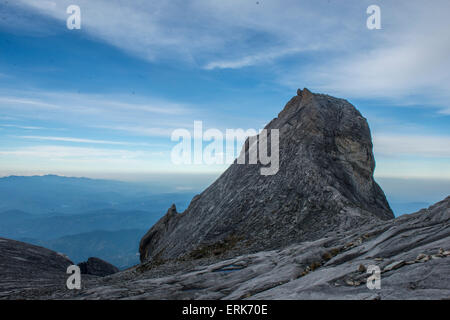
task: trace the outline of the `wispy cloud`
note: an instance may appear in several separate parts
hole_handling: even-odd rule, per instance
[[[257,2],[249,0],[239,0],[217,1],[204,0],[157,2],[138,0],[132,2],[123,0],[115,1],[100,0],[96,1],[80,0],[76,2],[82,9],[82,29],[103,40],[126,51],[151,61],[173,58],[211,68],[225,66],[237,67],[267,62],[287,54],[319,47],[341,47],[343,38],[352,31],[352,26],[345,21],[356,20],[356,15],[342,20],[328,13],[338,10],[349,10],[355,12],[351,5],[326,2],[304,2],[299,5],[298,1],[290,0]],[[66,7],[73,3],[69,0],[63,0],[44,6],[33,0],[17,0],[21,5],[62,21],[67,20]]]
[[[36,146],[8,149],[0,149],[0,154],[3,158],[2,161],[6,161],[12,157],[17,157],[22,160],[24,159],[47,160],[62,160],[60,161],[66,160],[81,161],[88,161],[95,162],[100,164],[105,161],[115,161],[119,162],[123,165],[127,165],[126,160],[137,160],[142,161],[149,165],[156,159],[160,159],[166,155],[163,151],[148,151],[138,150],[136,151],[124,149],[110,149],[102,148],[61,146],[47,145],[42,145],[40,146]]]
[[[149,127],[139,126],[125,126],[121,125],[111,126],[97,126],[97,128],[101,128],[116,131],[120,131],[130,133],[139,136],[162,137],[170,137],[173,131],[177,128],[180,128],[172,124],[171,124],[166,127],[153,127],[147,126]],[[180,127],[185,128],[185,125]]]
[[[450,75],[446,70],[450,69],[450,58],[443,53],[450,52],[450,38],[434,38],[430,40],[427,35],[427,39],[416,38],[417,42],[410,43],[409,41],[392,47],[384,47],[375,49],[367,53],[357,53],[340,61],[333,60],[321,66],[311,66],[311,70],[307,70],[301,74],[307,77],[318,90],[329,92],[335,92],[346,96],[370,98],[393,98],[401,104],[405,104],[404,98],[422,96],[429,98],[428,103],[433,106],[436,102],[448,102],[450,97],[448,93],[450,89]],[[293,84],[298,81],[293,76],[290,80]],[[406,103],[413,104],[414,100]]]
[[[264,52],[242,57],[232,60],[224,60],[214,61],[207,63],[203,68],[207,70],[220,69],[239,69],[245,67],[252,66],[265,63],[269,63],[279,58],[295,54],[307,50],[299,48],[287,48],[285,49],[277,50],[273,50],[270,52]]]
[[[450,106],[446,106],[448,107],[441,108],[440,113],[446,115],[450,115]]]
[[[80,0],[76,2],[82,8],[82,30],[110,44],[139,57],[152,61],[175,59],[196,65],[206,70],[221,69],[236,69],[249,66],[273,64],[277,59],[293,55],[298,57],[285,66],[277,66],[273,69],[275,81],[288,87],[310,86],[314,89],[351,97],[403,98],[420,94],[433,100],[429,102],[441,105],[449,100],[450,80],[446,70],[450,69],[448,54],[450,47],[449,33],[450,23],[446,15],[450,8],[450,3],[445,0],[438,0],[424,6],[423,1],[414,0],[405,5],[395,2],[382,2],[382,30],[368,31],[365,25],[367,16],[365,10],[372,1],[329,1],[299,2],[294,0],[264,1],[259,2],[242,0],[214,1],[206,0],[155,2],[140,0],[133,1]],[[31,0],[19,0],[16,4],[62,21],[68,18],[65,9],[73,2],[67,0],[42,2]],[[301,56],[308,52],[313,52],[315,56]],[[158,108],[150,106],[151,110],[158,112]]]
[[[73,142],[75,143],[96,144],[120,145],[133,146],[139,145],[140,146],[151,146],[151,144],[143,143],[131,142],[115,141],[105,140],[89,139],[77,138],[67,137],[45,136],[17,136],[18,138],[27,139],[47,141]]]
[[[361,41],[362,46],[355,46],[351,37],[345,41],[351,50],[342,52],[334,51],[324,59],[310,63],[299,65],[290,72],[286,72],[280,75],[281,82],[293,88],[303,81],[316,90],[353,98],[376,98],[389,99],[393,105],[417,104],[443,108],[447,107],[450,100],[450,76],[447,71],[450,67],[450,22],[446,17],[450,9],[450,2],[437,0],[431,5],[424,5],[422,1],[410,1],[405,7],[397,2],[382,3],[381,7],[383,29],[371,31],[361,29],[358,33],[366,35],[366,39]],[[375,33],[378,37],[374,38]]]
[[[16,148],[4,148],[0,149],[0,163],[3,168],[13,168],[17,172],[77,172],[81,171],[85,174],[95,172],[114,172],[118,173],[135,172],[151,172],[166,167],[170,167],[166,159],[166,154],[162,151],[135,151],[123,149],[117,149],[77,147],[46,145]]]
[[[440,158],[450,158],[450,136],[415,135],[395,134],[379,134],[374,136],[374,150],[377,155],[395,157],[403,156],[433,158],[433,157]]]
[[[81,159],[92,158],[90,159],[113,158],[119,158],[123,159],[127,158],[131,159],[142,155],[144,153],[137,151],[111,149],[89,148],[79,147],[57,146],[42,145],[42,146],[23,147],[23,148],[0,150],[0,155],[5,156],[13,156],[28,157],[29,159],[36,158],[61,159],[66,158]]]
[[[69,92],[57,92],[33,90],[13,92],[14,96],[0,96],[0,108],[7,118],[11,116],[30,121],[57,122],[59,127],[65,125],[126,131],[130,133],[159,136],[168,136],[176,123],[184,122],[186,118],[190,118],[196,109],[186,104],[157,98],[138,96],[133,97],[116,94],[106,94],[102,95],[90,94],[80,94]],[[25,129],[39,128],[38,126],[28,125],[5,124],[4,127],[13,127]]]
[[[80,94],[68,92],[32,91],[20,91],[16,94],[23,96],[31,96],[28,98],[24,98],[13,96],[6,96],[0,97],[0,106],[6,108],[11,107],[15,108],[20,107],[37,108],[57,110],[63,110],[64,112],[93,113],[101,113],[107,110],[113,112],[133,112],[133,111],[150,114],[162,114],[169,115],[186,113],[188,109],[186,105],[163,100],[164,99],[155,99],[148,97],[137,97],[136,99],[146,100],[148,103],[140,102],[128,102],[132,99],[117,95],[110,95]],[[46,102],[51,100],[52,103]]]
[[[47,128],[35,126],[26,126],[22,125],[8,124],[0,124],[0,127],[13,128],[15,128],[27,130],[42,130]]]
[[[30,99],[25,99],[17,97],[0,97],[0,104],[4,105],[5,107],[9,105],[13,105],[15,106],[20,105],[32,107],[39,107],[49,109],[61,109],[61,106],[55,105],[56,104],[51,104],[41,101]]]

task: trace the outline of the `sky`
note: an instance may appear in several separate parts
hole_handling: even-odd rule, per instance
[[[191,131],[195,120],[202,121],[204,128],[227,128],[260,129],[279,113],[299,87],[348,99],[368,120],[373,137],[376,166],[375,177],[381,179],[416,179],[450,180],[450,25],[448,0],[420,1],[333,0],[311,1],[287,0],[173,0],[169,1],[73,0],[0,0],[0,176],[46,174],[128,179],[142,179],[153,174],[208,174],[217,177],[227,165],[177,165],[171,162],[171,150],[178,143],[170,140],[172,131],[181,127]],[[381,29],[369,30],[366,25],[368,5],[377,4],[381,10]],[[67,7],[74,4],[81,8],[81,29],[68,29],[66,23],[68,18]]]

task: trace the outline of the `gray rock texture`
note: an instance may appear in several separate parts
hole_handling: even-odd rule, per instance
[[[116,273],[120,271],[118,268],[111,264],[101,259],[94,257],[90,257],[86,262],[82,262],[77,265],[80,267],[81,274],[88,274],[102,277]]]
[[[22,242],[4,238],[0,238],[0,299],[39,299],[60,292],[67,292],[66,282],[70,274],[67,274],[67,268],[74,264],[66,255],[41,247]],[[116,267],[98,258],[91,258],[86,262],[81,263],[80,270],[82,273],[82,284],[85,282],[101,276],[109,275],[119,271]]]
[[[54,291],[54,286],[64,288],[67,277],[66,273],[67,267],[73,264],[66,256],[44,248],[4,238],[0,238],[0,299],[17,298],[32,298],[40,295],[49,290],[50,292]]]
[[[145,264],[109,276],[85,281],[81,291],[56,290],[50,294],[36,297],[42,299],[54,298],[63,299],[450,299],[450,196],[446,199],[429,208],[413,214],[386,221],[376,221],[355,229],[338,232],[332,232],[319,239],[291,245],[283,249],[261,251],[257,253],[243,255],[217,262],[212,262],[206,258],[181,262],[169,262],[163,265]],[[379,266],[381,273],[381,288],[370,290],[365,283],[371,274],[366,271],[370,265]]]
[[[279,129],[279,171],[274,175],[260,175],[261,164],[239,164],[235,161],[215,182],[202,193],[194,198],[184,213],[177,213],[175,206],[171,207],[163,218],[149,230],[140,243],[141,261],[151,261],[156,264],[172,260],[187,260],[214,256],[222,258],[231,254],[240,254],[284,247],[294,243],[319,239],[331,231],[343,231],[375,221],[381,221],[395,218],[382,190],[373,179],[375,164],[369,127],[366,120],[355,107],[345,100],[321,94],[315,94],[304,88],[291,99],[277,117],[267,125],[266,129]],[[242,151],[246,153],[247,163],[249,146],[248,139]]]

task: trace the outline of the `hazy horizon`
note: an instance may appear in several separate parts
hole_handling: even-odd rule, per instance
[[[442,200],[450,195],[450,179],[402,178],[376,177],[375,180],[382,188],[396,216],[406,213],[412,213]],[[160,173],[156,174],[136,175],[133,180],[128,175],[128,179],[116,175],[106,176],[101,175],[97,176],[50,174],[32,175],[28,175],[28,177],[37,176],[53,175],[62,177],[75,178],[82,178],[97,179],[130,183],[141,186],[156,194],[159,193],[200,193],[205,189],[219,177],[221,173],[212,174],[208,173],[199,174],[191,173],[180,174],[172,173]],[[6,178],[12,176],[24,176],[22,175],[0,175],[0,179]]]

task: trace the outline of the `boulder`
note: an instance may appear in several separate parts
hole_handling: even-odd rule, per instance
[[[82,262],[77,265],[80,267],[81,274],[87,274],[92,275],[99,276],[101,277],[110,275],[119,272],[119,269],[113,265],[101,259],[94,257],[90,257],[86,262]]]

